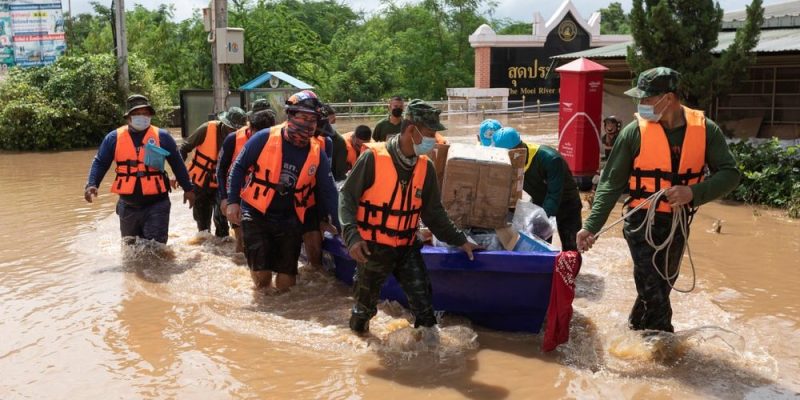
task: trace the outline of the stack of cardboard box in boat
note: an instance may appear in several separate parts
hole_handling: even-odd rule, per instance
[[[510,226],[509,209],[515,208],[522,195],[527,151],[523,149],[506,149],[465,144],[454,144],[450,145],[437,145],[432,155],[436,168],[440,184],[443,205],[451,219],[462,229],[473,230],[495,231],[498,240],[506,250],[526,251],[546,250],[550,248],[542,241],[522,231],[522,235]]]

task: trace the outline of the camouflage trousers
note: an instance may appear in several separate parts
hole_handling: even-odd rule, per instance
[[[641,210],[628,217],[625,222],[623,232],[625,238],[629,246],[634,266],[634,277],[637,293],[637,297],[629,316],[629,327],[634,330],[656,330],[670,332],[675,332],[672,323],[672,310],[669,296],[676,277],[669,282],[660,275],[653,265],[653,256],[656,251],[647,242],[645,238],[645,227],[635,232],[632,231],[640,226],[646,217],[646,210]],[[671,246],[658,252],[655,256],[655,264],[664,276],[672,276],[677,269],[682,258],[682,252],[686,239],[678,228]],[[656,213],[655,223],[652,229],[652,236],[655,243],[661,243],[668,237],[672,222],[672,215],[667,213]],[[665,266],[665,257],[668,253],[669,266]]]
[[[370,253],[367,263],[357,265],[354,278],[353,293],[355,303],[352,309],[352,319],[359,319],[368,322],[376,313],[381,289],[390,273],[394,275],[407,297],[410,308],[415,317],[415,327],[423,326],[428,327],[435,325],[436,321],[432,305],[432,291],[429,276],[420,251],[422,246],[418,242],[411,246],[396,248],[368,242]]]

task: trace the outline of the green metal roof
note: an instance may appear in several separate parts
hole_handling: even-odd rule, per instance
[[[796,52],[800,51],[800,28],[788,29],[762,30],[760,37],[759,42],[753,51],[757,53],[786,52]],[[550,57],[554,59],[570,59],[583,57],[593,59],[602,59],[625,58],[627,54],[627,47],[634,42],[631,41],[572,53],[569,53]],[[718,45],[711,51],[717,55],[730,46],[735,37],[735,32],[728,31],[724,32],[720,32],[718,38]]]

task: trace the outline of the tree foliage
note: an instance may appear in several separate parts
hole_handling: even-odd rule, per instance
[[[125,95],[119,90],[115,78],[117,69],[115,57],[108,54],[79,56],[63,56],[54,64],[46,67],[29,69],[12,69],[8,77],[0,83],[0,149],[11,150],[42,150],[79,148],[98,145],[104,135],[123,122]],[[164,120],[171,103],[166,86],[158,82],[146,61],[132,55],[129,60],[130,86],[132,91],[147,95],[158,112],[153,124]]]
[[[742,178],[739,186],[729,194],[728,198],[749,203],[757,203],[775,207],[787,209],[791,217],[800,219],[800,146],[795,145],[782,148],[777,138],[760,144],[751,144],[744,141],[731,144],[730,148],[736,159]]]
[[[714,96],[723,94],[738,81],[754,58],[750,52],[757,44],[763,17],[762,0],[753,0],[747,8],[746,26],[738,30],[734,42],[717,57],[711,52],[718,44],[718,35],[721,29],[723,12],[718,3],[711,0],[684,1],[680,0],[634,0],[630,16],[631,33],[634,39],[634,45],[628,47],[627,61],[635,74],[656,66],[665,66],[681,71],[684,95],[691,105],[707,108]]]
[[[267,71],[280,70],[314,85],[327,101],[374,100],[397,94],[418,97],[439,98],[444,96],[446,87],[473,85],[474,53],[467,38],[481,24],[489,22],[479,10],[486,9],[491,13],[494,3],[486,0],[423,0],[419,3],[404,3],[385,2],[380,11],[367,18],[335,0],[233,0],[229,8],[228,24],[245,29],[245,64],[230,66],[231,87],[236,87]],[[162,6],[152,11],[139,5],[126,13],[129,53],[139,55],[155,68],[155,76],[169,87],[173,102],[177,102],[179,90],[186,88],[209,88],[211,84],[210,45],[199,14],[181,22],[173,22],[174,6]],[[93,2],[94,14],[76,16],[68,28],[69,54],[112,54],[111,9]]]
[[[601,34],[627,34],[631,33],[629,18],[623,10],[620,2],[612,2],[606,8],[602,8],[599,10],[601,14]]]

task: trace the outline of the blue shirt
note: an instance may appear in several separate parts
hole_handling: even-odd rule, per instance
[[[228,190],[227,197],[229,204],[241,204],[243,214],[260,212],[247,203],[241,201],[240,194],[247,171],[256,164],[268,140],[270,129],[265,129],[255,133],[246,143],[233,165],[228,178]],[[320,156],[320,161],[316,174],[316,185],[314,189],[320,214],[324,216],[330,215],[334,224],[338,227],[338,195],[330,169],[330,163],[326,153],[322,152]],[[294,187],[298,175],[306,161],[310,146],[301,148],[282,140],[282,168],[280,182]],[[294,195],[290,193],[282,196],[276,193],[265,214],[270,219],[280,221],[289,218],[294,222],[297,218],[294,205]]]
[[[115,159],[115,155],[117,139],[117,133],[116,129],[106,135],[91,165],[87,186],[99,187],[106,173]],[[194,189],[183,161],[178,152],[176,142],[166,130],[159,128],[159,146],[170,153],[166,158],[181,187],[188,192]],[[142,195],[141,185],[137,182],[134,193],[130,195],[120,195],[122,200],[130,204],[149,204],[167,196],[167,193],[159,195],[146,196]],[[146,132],[137,132],[129,128],[132,141],[138,149],[145,144],[143,142]]]
[[[227,183],[229,170],[233,160],[233,154],[235,150],[236,132],[233,132],[226,136],[221,147],[218,157],[217,169],[218,195],[219,199],[227,199]]]

